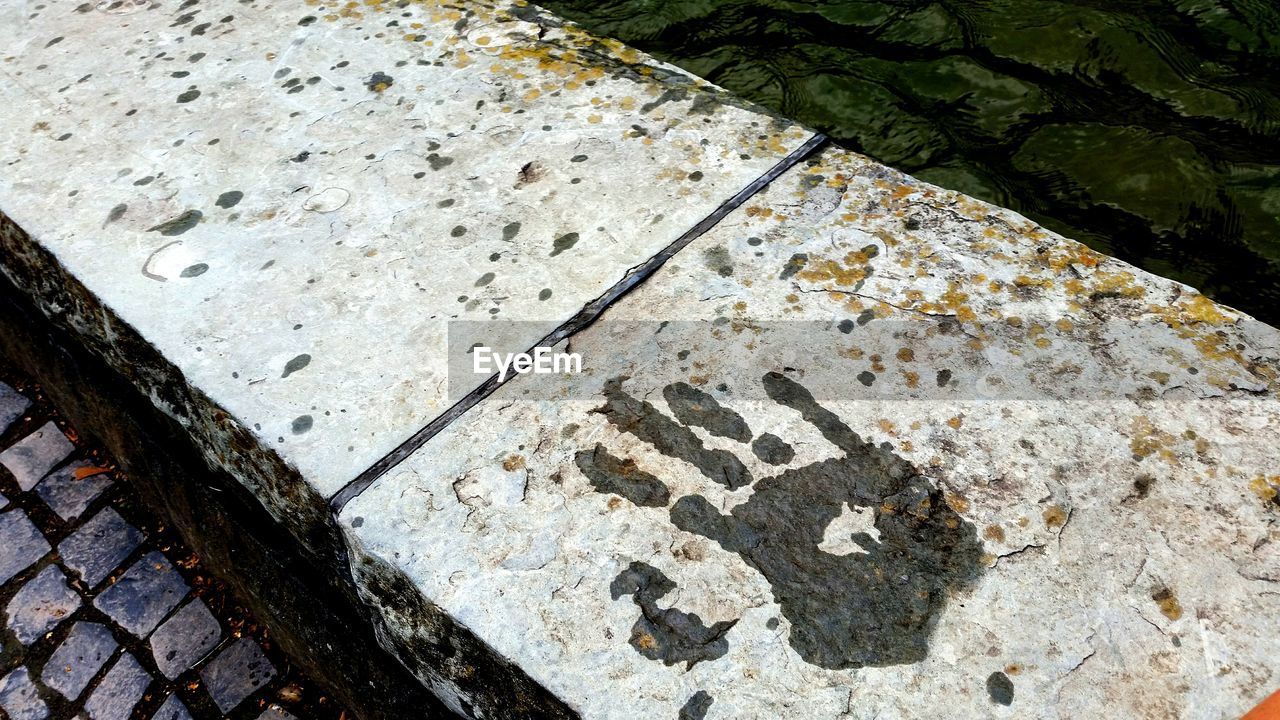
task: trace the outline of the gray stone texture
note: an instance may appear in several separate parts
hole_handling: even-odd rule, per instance
[[[0,514],[0,583],[8,582],[11,578],[20,573],[42,557],[51,547],[21,509],[14,509]]]
[[[101,591],[93,604],[130,632],[139,637],[145,637],[185,596],[188,586],[162,553],[153,551],[140,558],[111,586]]]
[[[257,720],[296,720],[295,716],[277,706],[273,705],[267,708],[262,714],[258,716]]]
[[[30,404],[29,400],[5,383],[0,383],[0,433],[4,433],[14,421],[21,417]]]
[[[92,693],[84,707],[91,720],[128,720],[134,707],[141,698],[152,679],[131,653],[123,652]]]
[[[77,622],[61,645],[56,649],[45,665],[41,674],[44,684],[71,700],[77,699],[90,681],[105,664],[118,645],[108,629],[101,624],[89,622]]]
[[[7,626],[23,644],[29,645],[73,613],[82,604],[79,595],[67,585],[66,576],[58,566],[50,565],[42,570],[16,593],[6,608]]]
[[[19,485],[24,491],[32,488],[55,466],[69,455],[75,448],[52,420],[0,454],[0,463],[13,474]]]
[[[59,550],[66,565],[78,573],[89,586],[96,585],[120,565],[142,542],[143,534],[123,520],[113,508],[107,507],[100,512],[60,543]]]
[[[43,720],[48,717],[48,709],[43,700],[39,697],[38,688],[32,680],[27,667],[19,667],[0,680],[0,706],[11,720]]]
[[[221,627],[203,602],[197,597],[175,613],[155,630],[149,641],[157,667],[171,681],[214,649],[221,637]]]
[[[91,462],[77,461],[57,469],[47,475],[35,488],[37,495],[64,520],[69,522],[78,518],[101,493],[113,484],[108,473],[96,472],[97,468]]]
[[[152,716],[151,720],[192,720],[192,716],[186,706],[177,695],[170,695],[161,705],[154,715]]]
[[[206,690],[223,713],[229,713],[255,691],[270,681],[277,674],[275,669],[255,641],[242,637],[226,648],[200,671]]]

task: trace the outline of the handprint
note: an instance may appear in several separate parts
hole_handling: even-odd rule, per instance
[[[691,426],[740,442],[766,463],[785,466],[795,455],[789,443],[767,433],[754,438],[746,420],[704,392],[682,382],[666,386],[663,395],[676,420],[623,390],[624,377],[608,381],[601,413],[617,428],[647,443],[662,454],[691,464],[704,476],[733,490],[751,485],[752,495],[725,515],[699,494],[680,497],[668,510],[675,527],[713,540],[763,574],[790,625],[790,644],[806,662],[829,669],[905,664],[923,661],[934,622],[948,593],[966,586],[978,573],[981,548],[975,530],[946,504],[939,489],[887,445],[867,443],[801,385],[779,373],[768,373],[761,379],[769,399],[796,412],[843,454],[755,481],[743,461],[732,452],[706,447]],[[671,492],[661,479],[599,445],[577,453],[576,462],[597,491],[617,494],[643,507],[668,507]],[[821,549],[828,526],[846,506],[874,513],[875,538],[863,531],[850,537],[863,551],[839,556]],[[670,581],[652,567],[637,562],[614,581],[614,597],[629,593],[642,609],[669,590]],[[733,625],[706,628],[697,617],[673,609],[683,626],[718,639]],[[667,658],[650,647],[647,656]]]

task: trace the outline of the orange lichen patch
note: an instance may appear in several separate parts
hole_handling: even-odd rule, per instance
[[[1136,277],[1131,272],[1098,272],[1093,276],[1091,285],[1087,286],[1087,292],[1091,295],[1097,297],[1111,297],[1138,298],[1146,295],[1147,289],[1141,285],[1137,284]]]
[[[505,459],[502,464],[503,469],[509,472],[525,468],[525,459],[522,455],[514,454]]]
[[[871,270],[868,262],[877,253],[874,245],[859,251],[849,252],[839,261],[828,259],[811,260],[796,276],[801,279],[812,282],[833,282],[838,286],[853,286],[870,276]]]
[[[944,498],[947,505],[954,511],[958,513],[964,513],[968,511],[970,507],[969,501],[961,495],[956,493],[945,493]]]
[[[1172,434],[1156,428],[1149,418],[1142,416],[1135,418],[1131,426],[1132,435],[1130,441],[1131,453],[1136,460],[1141,460],[1154,455],[1167,462],[1176,463],[1177,459],[1174,452],[1169,448],[1178,441]]]
[[[894,423],[887,419],[881,419],[876,423],[880,429],[887,434],[892,435],[896,435],[896,429]]]
[[[919,374],[911,371],[901,371],[905,383],[908,388],[914,389],[919,386]]]
[[[1013,664],[1009,664],[1004,668],[1004,672],[1008,675],[1013,676],[1019,675],[1022,670],[1022,666],[1018,664],[1014,663]]]
[[[1275,502],[1280,492],[1280,475],[1271,476],[1269,480],[1264,475],[1259,475],[1250,482],[1249,487],[1252,492],[1265,502]]]
[[[1153,593],[1151,597],[1157,604],[1164,615],[1171,620],[1175,621],[1181,618],[1183,610],[1177,598],[1169,588],[1160,588]]]
[[[1062,528],[1066,523],[1068,518],[1068,514],[1064,509],[1057,505],[1052,505],[1043,511],[1042,516],[1047,529]]]
[[[961,426],[963,422],[963,416],[954,416],[946,421],[946,424],[952,428],[958,430]]]
[[[1003,542],[1005,539],[1005,533],[1002,527],[997,524],[987,525],[983,532],[984,538],[997,542]]]

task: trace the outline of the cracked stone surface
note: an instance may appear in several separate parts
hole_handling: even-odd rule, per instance
[[[920,182],[848,152],[828,150],[794,168],[691,245],[570,343],[585,367],[577,376],[518,376],[345,506],[340,518],[354,549],[353,572],[385,624],[383,637],[427,681],[450,692],[448,664],[419,662],[436,641],[431,607],[455,619],[586,717],[931,717],[940,706],[956,717],[1238,717],[1280,682],[1280,563],[1279,332],[1174,282],[1154,277],[1040,228],[1020,216]]]
[[[524,349],[676,238],[810,137],[811,132],[753,109],[715,87],[613,41],[594,38],[530,5],[476,2],[461,8],[430,2],[325,10],[307,5],[270,7],[218,0],[190,7],[123,5],[0,9],[4,106],[25,109],[0,123],[0,208],[12,223],[3,231],[4,271],[48,308],[71,308],[70,325],[187,424],[214,462],[227,463],[285,522],[303,522],[291,510],[309,492],[328,497],[451,404],[445,390],[446,322],[455,319],[535,320],[510,342]],[[144,359],[129,327],[164,361]],[[281,482],[287,472],[307,487]]]
[[[0,453],[0,462],[14,477],[22,490],[30,490],[56,465],[63,460],[73,451],[74,447],[53,422],[49,422],[19,442]]]
[[[52,565],[44,568],[15,594],[6,608],[7,626],[22,643],[30,644],[71,615],[81,604],[78,594],[67,585],[66,575],[57,567]]]

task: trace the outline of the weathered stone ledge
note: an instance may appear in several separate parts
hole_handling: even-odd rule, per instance
[[[267,7],[251,2],[126,2],[1,8],[0,271],[64,342],[141,395],[233,496],[229,523],[268,524],[368,631],[452,711],[468,717],[758,717],[921,716],[945,706],[959,716],[1217,717],[1241,712],[1280,681],[1269,659],[1280,654],[1276,407],[1280,337],[1274,329],[988,205],[919,182],[835,148],[792,167],[703,234],[698,226],[814,136],[616,42],[594,38],[528,4],[415,2]],[[585,355],[586,372],[566,378],[518,377],[454,417],[448,326],[481,320],[503,329],[499,350],[522,350],[550,334]],[[202,495],[174,476],[186,501],[169,511],[199,536]],[[640,268],[653,273],[621,299],[609,295]],[[303,637],[326,621],[295,612]],[[612,301],[594,323],[593,301]]]

